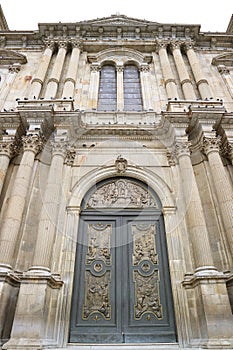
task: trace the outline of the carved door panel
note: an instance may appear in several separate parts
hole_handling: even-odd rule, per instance
[[[70,329],[70,342],[97,343],[175,342],[176,340],[174,316],[165,239],[163,229],[162,215],[133,215],[125,210],[124,214],[117,212],[115,216],[108,215],[99,217],[92,215],[83,215],[81,219],[79,241],[77,248],[76,263]]]

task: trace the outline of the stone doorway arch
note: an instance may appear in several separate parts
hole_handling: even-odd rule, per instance
[[[176,332],[168,262],[164,224],[160,201],[157,195],[146,185],[139,180],[123,177],[115,177],[100,182],[89,190],[82,201],[76,257],[71,313],[69,342],[74,343],[129,343],[176,342]]]

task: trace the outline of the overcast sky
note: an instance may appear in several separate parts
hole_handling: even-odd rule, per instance
[[[110,16],[117,13],[123,14],[127,16],[162,23],[201,24],[201,31],[222,32],[226,31],[229,22],[233,11],[233,0],[222,0],[218,1],[214,0],[152,0],[36,0],[0,0],[8,25],[11,30],[38,30],[38,23],[59,22],[76,22]]]

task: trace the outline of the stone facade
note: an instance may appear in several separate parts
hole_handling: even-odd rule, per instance
[[[225,33],[201,33],[199,25],[163,24],[116,15],[106,18],[74,23],[40,24],[38,31],[10,31],[1,11],[0,54],[0,206],[0,346],[4,349],[127,349],[179,349],[186,348],[233,349],[233,264],[233,186],[233,48],[232,19]],[[101,181],[119,177],[137,180],[149,186],[159,198],[164,219],[178,343],[165,344],[97,345],[69,343],[69,326],[79,222],[83,199],[90,189]],[[116,110],[98,110],[99,86],[102,67],[107,64],[116,68]],[[139,74],[142,99],[142,110],[124,110],[124,70],[127,65],[136,65]]]

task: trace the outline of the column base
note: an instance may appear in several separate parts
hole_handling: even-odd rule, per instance
[[[59,329],[57,329],[57,321],[59,305],[59,293],[63,283],[58,276],[48,275],[29,274],[29,271],[21,277],[21,284],[12,328],[10,340],[3,345],[3,349],[25,349],[36,350],[52,346],[53,347],[58,346],[57,341],[59,337]]]
[[[201,274],[188,275],[183,282],[183,286],[187,290],[189,302],[191,306],[190,315],[193,338],[190,342],[199,343],[201,348],[216,349],[231,349],[233,346],[233,336],[232,332],[233,328],[233,317],[226,285],[229,276],[218,272],[214,276],[213,271],[208,275],[202,271],[197,271]]]
[[[1,270],[0,275],[0,331],[0,346],[9,340],[13,322],[13,317],[14,317],[17,300],[19,290],[20,282],[19,277],[15,275],[11,272],[12,273],[2,272]]]

